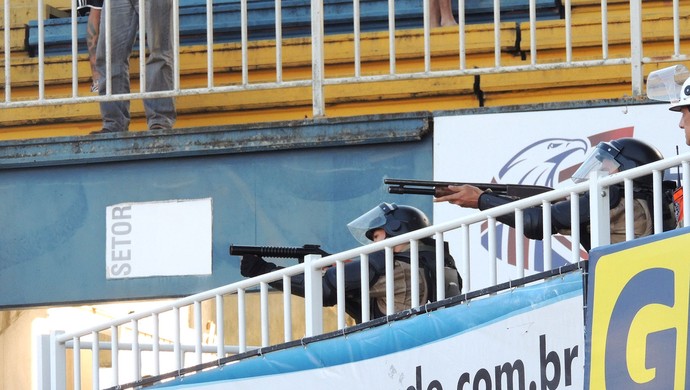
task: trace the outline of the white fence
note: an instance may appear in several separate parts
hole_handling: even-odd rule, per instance
[[[245,293],[258,287],[261,299],[261,347],[269,346],[268,283],[282,279],[287,287],[292,276],[304,273],[306,281],[306,337],[323,333],[320,274],[323,267],[335,266],[338,271],[337,327],[345,329],[343,263],[357,257],[366,265],[369,253],[386,250],[387,270],[392,269],[394,245],[410,242],[414,255],[420,239],[434,236],[441,254],[444,233],[460,229],[464,238],[460,253],[454,253],[462,278],[470,284],[469,276],[461,271],[469,268],[470,225],[485,223],[489,225],[489,255],[485,263],[494,283],[499,283],[496,268],[496,219],[500,215],[516,213],[517,235],[521,236],[522,209],[534,206],[545,206],[560,199],[588,191],[594,194],[605,194],[607,185],[624,182],[626,195],[632,192],[632,178],[652,172],[655,180],[654,195],[655,234],[661,232],[661,171],[681,164],[684,179],[690,177],[690,153],[643,167],[544,194],[372,244],[325,257],[308,256],[302,264],[181,299],[153,310],[137,313],[94,327],[71,333],[55,332],[38,343],[39,388],[59,390],[67,387],[67,351],[92,350],[91,386],[82,385],[83,372],[80,352],[72,354],[73,388],[111,386],[135,386],[143,379],[142,365],[150,365],[152,370],[145,375],[158,375],[166,368],[160,364],[162,356],[172,356],[172,371],[181,372],[186,368],[256,348],[248,345],[245,312]],[[61,104],[76,104],[96,101],[136,99],[147,97],[180,96],[264,89],[276,89],[307,86],[312,87],[313,112],[316,117],[325,115],[324,87],[328,85],[542,70],[618,65],[630,65],[631,95],[643,95],[643,64],[687,60],[680,52],[680,1],[674,0],[668,12],[672,14],[674,43],[667,53],[650,58],[643,55],[642,0],[629,1],[630,47],[629,56],[609,58],[607,2],[601,4],[601,57],[576,61],[573,56],[573,38],[570,0],[564,2],[564,60],[555,62],[540,56],[541,42],[537,33],[536,0],[529,0],[529,63],[517,66],[503,66],[501,58],[501,18],[499,12],[494,12],[494,63],[487,67],[468,66],[466,62],[467,45],[465,37],[464,1],[460,1],[458,61],[455,70],[432,71],[429,12],[429,0],[424,0],[423,44],[424,71],[404,72],[396,67],[395,18],[389,18],[387,33],[389,38],[388,56],[389,72],[371,76],[362,72],[359,13],[360,1],[353,1],[353,35],[354,53],[352,75],[328,78],[325,73],[324,39],[324,0],[311,0],[311,78],[287,81],[283,79],[282,64],[283,37],[280,0],[275,3],[276,76],[272,82],[250,83],[247,0],[241,0],[241,26],[242,82],[234,85],[216,85],[214,64],[213,0],[207,0],[207,84],[204,88],[183,89],[180,85],[180,41],[175,39],[174,91],[146,92],[143,82],[140,91],[122,95],[82,96],[79,92],[76,10],[72,8],[72,93],[67,97],[46,96],[45,55],[43,28],[45,0],[38,0],[37,99],[12,95],[12,56],[10,40],[10,1],[4,0],[4,101],[0,101],[0,109]],[[592,198],[591,211],[593,247],[607,244],[609,239],[608,200],[604,196]],[[237,317],[238,346],[225,345],[227,331],[222,324],[232,313],[224,313],[224,298],[236,294],[239,306]],[[203,343],[201,318],[202,302],[213,301],[217,320],[214,345]],[[193,315],[194,345],[182,344],[180,311],[189,307]],[[544,207],[544,247],[545,269],[551,269],[550,221],[548,207]],[[290,289],[284,292],[284,341],[290,341],[292,334]],[[100,378],[101,352],[109,350],[111,363],[110,378]],[[161,341],[160,326],[162,321],[172,321],[175,332],[172,341]],[[627,240],[633,239],[632,204],[626,205]],[[392,272],[386,272],[387,297],[393,296]],[[131,367],[120,365],[123,351],[131,351]],[[178,0],[174,0],[175,28],[179,28]],[[572,262],[579,261],[580,246],[574,243]],[[368,302],[369,291],[365,284],[362,289],[362,302]],[[417,257],[412,256],[412,275],[417,275]],[[123,328],[128,328],[129,338],[121,341],[119,337]],[[395,0],[388,0],[389,15],[395,11]],[[364,306],[362,312],[364,322],[368,320],[369,308]],[[362,280],[368,280],[367,267],[362,267]],[[578,210],[572,210],[573,224],[577,223]],[[684,224],[690,227],[690,213],[686,213]],[[436,297],[443,300],[445,292],[440,288]],[[684,208],[690,209],[690,197],[686,197]],[[107,333],[111,342],[98,341]],[[389,303],[386,314],[393,314],[393,306]],[[500,2],[495,0],[494,11],[500,9]],[[419,295],[413,283],[412,297]],[[517,249],[517,256],[523,256],[524,251]],[[579,244],[579,237],[574,236],[572,241]],[[515,264],[525,264],[519,257]],[[626,201],[632,202],[632,196],[626,196]]]
[[[324,87],[328,85],[358,83],[391,80],[404,80],[542,70],[597,67],[612,65],[630,65],[631,96],[642,96],[644,79],[643,65],[650,63],[681,61],[688,58],[680,52],[681,30],[679,0],[674,0],[665,20],[673,20],[673,44],[650,57],[645,57],[643,51],[643,16],[641,0],[629,0],[630,48],[628,55],[611,57],[609,51],[609,26],[607,0],[602,0],[600,13],[600,58],[578,58],[573,55],[575,37],[572,28],[571,0],[567,0],[562,4],[564,35],[560,40],[564,54],[557,59],[539,55],[542,51],[553,50],[553,36],[540,40],[538,29],[537,0],[530,0],[528,9],[529,41],[529,59],[520,65],[505,66],[502,62],[502,36],[501,3],[497,0],[493,3],[494,60],[491,66],[478,66],[466,62],[467,49],[465,9],[473,4],[460,0],[458,6],[458,56],[455,68],[448,70],[432,70],[429,0],[423,0],[423,47],[418,48],[419,56],[424,58],[424,69],[420,71],[405,71],[395,66],[400,54],[396,52],[396,18],[388,18],[388,44],[387,60],[390,70],[385,74],[366,74],[362,72],[362,32],[359,0],[352,0],[352,37],[353,53],[351,74],[345,76],[327,77],[325,71],[324,39],[324,0],[311,0],[311,78],[287,80],[283,78],[283,51],[284,45],[281,0],[275,1],[275,80],[268,82],[250,82],[248,31],[248,0],[240,0],[241,54],[241,82],[233,85],[219,85],[216,80],[214,65],[214,0],[206,0],[206,33],[207,85],[200,88],[181,88],[180,83],[180,46],[179,33],[174,36],[174,91],[147,92],[142,81],[140,89],[129,94],[112,95],[109,87],[106,96],[80,95],[78,88],[78,43],[75,8],[71,10],[72,20],[72,59],[71,96],[46,96],[46,62],[44,24],[45,12],[44,0],[38,0],[38,53],[36,61],[37,75],[36,83],[37,98],[13,95],[12,53],[10,39],[10,1],[4,0],[4,101],[0,101],[0,108],[82,103],[106,100],[127,100],[147,97],[181,96],[255,90],[278,89],[296,87],[312,87],[313,115],[317,117],[325,115]],[[144,45],[142,41],[139,48],[140,64],[140,78],[145,77]],[[174,0],[175,31],[179,31],[179,5],[186,0]],[[396,0],[387,0],[389,16],[396,12]],[[144,21],[144,8],[140,2],[140,20]],[[109,1],[105,1],[105,8],[109,7]],[[109,28],[104,33],[109,36]]]
[[[457,229],[465,232],[460,254],[455,253],[458,270],[468,270],[470,245],[468,229],[475,224],[489,223],[488,257],[485,262],[487,273],[491,273],[495,284],[509,281],[496,279],[497,260],[495,254],[498,243],[494,234],[497,216],[514,213],[517,223],[516,230],[518,235],[522,234],[521,222],[523,209],[535,206],[545,206],[569,196],[574,197],[588,191],[599,196],[590,197],[592,248],[610,243],[608,186],[624,183],[625,202],[626,241],[634,239],[633,192],[632,178],[653,174],[654,235],[662,232],[662,179],[664,171],[672,167],[682,167],[684,188],[690,175],[690,153],[604,177],[593,176],[589,181],[514,202],[442,224],[432,226],[378,242],[321,258],[317,255],[306,256],[304,263],[184,298],[148,311],[136,313],[101,325],[68,334],[55,332],[50,336],[44,336],[39,343],[39,389],[66,389],[67,350],[92,350],[92,388],[99,388],[100,350],[110,350],[111,370],[110,386],[118,388],[136,387],[142,381],[142,364],[145,359],[151,370],[148,375],[160,375],[162,355],[174,360],[173,374],[193,371],[192,367],[215,361],[256,348],[247,345],[247,334],[256,329],[247,329],[245,295],[248,290],[258,288],[260,292],[261,312],[261,347],[269,347],[268,283],[282,280],[285,286],[290,286],[290,277],[305,273],[305,338],[323,333],[321,274],[323,267],[335,266],[337,270],[338,301],[337,306],[338,329],[345,329],[346,323],[343,263],[354,258],[361,259],[361,279],[368,280],[368,254],[385,249],[386,257],[386,301],[393,303],[393,246],[409,242],[411,246],[411,275],[418,275],[418,240],[427,237],[435,237],[437,245],[437,254],[443,253],[443,235]],[[214,345],[203,343],[201,314],[202,302],[214,301],[217,327]],[[229,334],[224,319],[233,317],[233,313],[224,313],[223,299],[233,294],[237,294],[238,306],[236,326],[239,346],[227,346],[224,341]],[[184,345],[181,341],[180,310],[188,308],[193,314],[194,345]],[[551,269],[551,223],[549,207],[542,207],[544,222],[544,246],[545,270]],[[288,287],[284,292],[284,342],[291,341],[292,334],[291,293]],[[82,365],[80,353],[72,353],[73,389],[81,389]],[[173,323],[174,331],[173,341],[160,342],[159,334],[162,316]],[[573,237],[572,262],[580,261],[579,236]],[[579,225],[578,202],[571,202],[572,224]],[[131,351],[130,367],[120,366],[123,351]],[[368,302],[369,292],[366,282],[361,289],[362,302]],[[130,339],[118,340],[122,328],[128,328]],[[102,334],[110,334],[110,343],[96,342]],[[369,307],[363,306],[362,311],[363,321],[369,320]],[[412,279],[412,296],[418,296],[418,284]],[[690,226],[690,213],[684,213],[684,226]],[[445,299],[443,287],[437,290],[438,300]],[[683,199],[685,211],[690,207],[690,196]],[[444,286],[443,275],[439,272],[437,286]],[[392,304],[387,305],[387,315],[394,314]],[[141,335],[139,329],[145,326],[149,335]],[[468,275],[461,271],[462,278],[470,283]],[[189,362],[184,357],[187,353],[193,355]],[[521,240],[516,240],[516,245],[523,245]],[[522,258],[515,263],[523,264]],[[146,359],[141,357],[150,352]]]

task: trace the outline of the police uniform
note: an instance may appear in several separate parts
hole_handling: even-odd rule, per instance
[[[363,244],[371,243],[375,229],[384,229],[388,238],[429,226],[428,218],[419,210],[410,206],[382,203],[348,224],[348,228],[355,238]],[[368,255],[369,275],[370,319],[386,316],[385,251],[378,251]],[[418,240],[419,276],[419,300],[420,304],[436,300],[436,262],[435,241],[431,239]],[[394,267],[394,312],[411,309],[412,301],[411,271],[410,260],[411,256],[409,248],[401,248],[393,253]],[[361,280],[361,259],[355,259],[344,264],[345,304],[345,311],[358,323],[362,321]],[[444,277],[446,297],[460,294],[462,282],[449,251],[447,243],[444,243]],[[282,268],[255,255],[244,255],[241,262],[241,275],[248,277],[253,277]],[[324,271],[322,279],[323,306],[332,306],[337,304],[337,275],[335,267],[329,267]],[[291,293],[300,296],[305,296],[304,274],[291,276]],[[282,280],[269,284],[274,288],[283,290]]]
[[[652,234],[653,230],[653,217],[652,194],[650,189],[636,188],[634,192],[634,232],[636,238]],[[610,227],[611,244],[626,241],[624,188],[619,185],[609,186]],[[551,222],[552,234],[560,233],[566,235],[570,235],[572,231],[571,214],[571,201],[567,200],[551,204]],[[543,215],[541,207],[534,207],[523,210],[524,234],[527,238],[539,240],[543,239]],[[581,244],[588,252],[591,248],[591,237],[589,199],[589,192],[578,197],[580,223],[579,228]],[[479,209],[484,210],[514,201],[514,199],[486,192],[479,197]],[[670,230],[676,226],[671,211],[671,204],[667,198],[664,202],[664,230]],[[514,227],[515,223],[514,213],[496,218],[498,221]]]

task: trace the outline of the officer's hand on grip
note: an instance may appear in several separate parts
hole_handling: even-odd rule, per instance
[[[267,273],[275,270],[279,268],[275,264],[267,262],[260,257],[256,255],[244,255],[241,259],[240,271],[242,276],[249,277],[253,277]]]

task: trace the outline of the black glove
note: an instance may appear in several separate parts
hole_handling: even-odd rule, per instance
[[[244,255],[241,259],[241,265],[240,267],[241,275],[247,277],[253,277],[267,273],[275,270],[279,268],[279,267],[272,263],[264,261],[263,258],[256,255]]]

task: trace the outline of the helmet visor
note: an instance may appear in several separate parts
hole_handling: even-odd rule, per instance
[[[673,104],[677,104],[682,90],[682,85],[690,76],[690,72],[684,65],[676,65],[653,71],[648,75],[647,82],[647,97],[653,100],[669,102]]]
[[[620,166],[620,165],[615,158],[619,152],[617,149],[610,145],[601,142],[596,148],[592,150],[583,163],[571,177],[575,183],[579,183],[588,180],[591,173],[597,171],[604,171],[610,174],[616,172]]]
[[[373,241],[366,235],[370,230],[383,227],[386,223],[386,214],[397,207],[394,205],[390,205],[386,203],[382,203],[349,223],[347,225],[350,232],[357,241],[364,245],[371,243]]]

